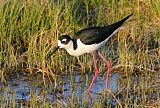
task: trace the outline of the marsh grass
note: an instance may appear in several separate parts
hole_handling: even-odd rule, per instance
[[[16,98],[16,93],[9,88],[10,87],[6,88],[7,93],[6,91],[5,96],[4,94],[0,94],[0,107],[2,108],[11,107],[16,108],[16,107],[37,108],[65,108],[91,108],[89,107],[96,108],[102,108],[106,107],[109,108],[113,107],[120,108],[132,108],[147,107],[151,108],[153,107],[158,108],[160,105],[159,100],[160,102],[159,82],[156,81],[158,81],[160,76],[155,77],[156,73],[151,73],[147,72],[143,74],[137,74],[133,75],[123,76],[118,80],[120,88],[118,91],[114,92],[110,89],[107,93],[104,88],[103,92],[96,93],[95,91],[95,96],[91,98],[87,95],[81,95],[77,96],[75,93],[77,88],[74,86],[74,75],[70,75],[71,79],[69,83],[71,84],[70,93],[68,96],[60,96],[60,94],[55,94],[58,92],[53,93],[51,97],[47,94],[48,90],[44,89],[41,89],[40,94],[37,91],[37,87],[40,86],[37,81],[34,89],[33,87],[27,92],[30,94],[25,94],[23,95],[28,95],[29,97],[30,98],[26,99],[22,95],[22,98]],[[62,86],[61,89],[65,89]],[[58,97],[59,98],[54,98],[52,97]],[[41,84],[41,81],[38,82]]]
[[[3,76],[9,72],[18,68],[25,64],[25,68],[31,73],[37,71],[39,71],[46,75],[46,74],[55,77],[52,72],[56,73],[58,72],[67,73],[69,69],[71,72],[77,62],[77,58],[71,57],[64,51],[58,51],[50,60],[46,61],[45,57],[51,47],[56,46],[56,42],[59,35],[64,34],[74,35],[74,33],[80,29],[90,26],[101,26],[105,25],[110,24],[121,19],[125,16],[131,13],[135,13],[127,22],[124,26],[124,29],[120,30],[116,36],[109,42],[108,47],[102,49],[103,54],[110,60],[113,64],[112,68],[117,65],[132,65],[130,66],[138,65],[154,70],[154,61],[159,59],[159,55],[151,55],[147,53],[151,49],[153,50],[158,47],[159,35],[159,9],[158,0],[155,2],[150,1],[146,2],[140,1],[134,1],[130,2],[125,0],[119,1],[101,1],[94,0],[81,2],[79,1],[62,1],[54,2],[48,1],[34,2],[28,1],[20,2],[17,4],[18,0],[8,1],[10,0],[1,2],[0,14],[1,26],[1,33],[0,31],[1,39],[1,69]],[[81,64],[86,64],[80,67],[84,70],[92,70],[92,57],[89,55],[85,55],[80,58]],[[117,39],[118,37],[118,41],[116,46],[110,45],[110,43],[114,43]],[[106,67],[100,62],[100,71]],[[114,59],[117,59],[116,63],[114,63]],[[1,77],[2,82],[5,79]]]
[[[37,72],[41,72],[43,76],[44,85],[46,76],[57,83],[59,82],[59,75],[66,74],[70,72],[73,72],[76,65],[79,65],[83,73],[90,72],[93,70],[92,65],[92,57],[86,54],[86,55],[79,57],[79,61],[74,57],[69,56],[63,49],[54,54],[49,60],[45,60],[45,56],[53,46],[56,46],[58,37],[63,34],[68,34],[73,36],[75,32],[83,28],[93,26],[101,26],[110,24],[119,20],[131,13],[134,15],[125,23],[124,28],[119,31],[107,44],[107,47],[103,47],[102,50],[103,55],[111,62],[112,67],[112,71],[117,71],[123,73],[123,75],[127,77],[133,73],[148,73],[148,72],[152,73],[159,71],[160,51],[159,47],[160,37],[160,0],[149,0],[145,1],[133,0],[130,1],[126,0],[119,0],[121,1],[113,0],[90,0],[80,1],[76,0],[72,1],[62,0],[56,2],[51,0],[33,1],[6,0],[0,2],[0,45],[1,43],[0,52],[0,76],[1,82],[5,82],[5,77],[16,70],[22,70],[31,74]],[[100,73],[104,73],[106,71],[106,67],[101,59],[97,58],[99,59],[98,64]],[[71,100],[70,102],[72,107],[74,107]],[[127,90],[131,87],[128,85]],[[128,79],[128,83],[130,83]]]

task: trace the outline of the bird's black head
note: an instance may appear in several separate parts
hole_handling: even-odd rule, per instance
[[[65,46],[67,46],[71,39],[72,38],[68,35],[63,35],[59,37],[58,40],[58,46],[61,48],[65,48]]]
[[[73,42],[70,36],[68,35],[63,35],[59,37],[58,40],[58,46],[55,48],[56,47],[52,48],[52,50],[47,54],[46,59],[47,59],[55,52],[60,48],[64,48],[67,49],[71,47],[73,47]]]

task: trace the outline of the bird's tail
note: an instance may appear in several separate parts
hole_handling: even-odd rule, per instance
[[[123,24],[129,17],[133,15],[133,13],[129,15],[123,19],[113,24],[120,26],[119,27],[122,25],[123,25]]]

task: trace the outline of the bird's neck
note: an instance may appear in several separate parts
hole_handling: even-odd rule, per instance
[[[77,40],[73,39],[72,38],[73,45],[73,49],[76,50],[77,48]]]
[[[77,43],[80,41],[72,41],[68,44],[71,46],[66,49],[69,54],[73,56],[79,56],[84,54],[85,52],[84,48],[82,47],[84,46],[80,47],[81,46],[78,47],[79,44]],[[80,44],[81,44],[81,43],[80,42]]]
[[[74,42],[72,40],[68,43],[68,47],[65,48],[70,55],[74,55],[72,53],[75,51],[74,46]]]

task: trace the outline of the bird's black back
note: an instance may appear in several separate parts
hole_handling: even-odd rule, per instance
[[[82,42],[83,43],[87,45],[88,45],[92,44],[97,43],[97,44],[105,40],[116,30],[121,26],[123,25],[123,24],[132,14],[128,16],[123,19],[122,20],[110,25],[101,27],[92,27],[83,29],[75,34],[74,39],[80,39]]]

